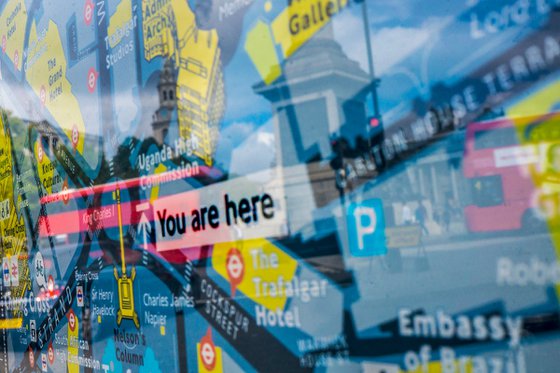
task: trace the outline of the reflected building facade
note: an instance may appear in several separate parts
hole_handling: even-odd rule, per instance
[[[172,59],[167,59],[162,69],[157,87],[159,100],[159,107],[154,114],[152,123],[153,135],[156,142],[161,146],[163,143],[169,131],[170,124],[172,120],[174,113],[177,109],[177,100],[176,96],[177,82],[177,74],[175,70],[174,64]]]

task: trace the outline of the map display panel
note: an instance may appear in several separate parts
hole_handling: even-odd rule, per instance
[[[556,0],[365,1],[351,0],[8,0],[0,3],[0,243],[2,274],[0,284],[0,372],[228,372],[232,371],[483,372],[556,371],[560,331],[560,3]]]

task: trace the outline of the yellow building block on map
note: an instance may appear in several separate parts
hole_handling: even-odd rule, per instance
[[[174,52],[182,47],[191,36],[195,26],[195,17],[187,1],[183,0],[142,0],[143,23],[142,26],[143,30],[144,52],[145,59],[149,61],[158,56],[171,56]]]
[[[2,50],[14,64],[17,70],[22,71],[23,51],[25,36],[25,32],[27,20],[27,9],[23,0],[18,0],[14,1],[8,1],[0,17],[0,43]]]
[[[507,117],[515,117],[539,115],[550,113],[555,106],[557,111],[560,111],[560,80],[547,86],[543,89],[507,109]]]
[[[51,161],[48,157],[39,140],[36,140],[34,147],[34,153],[37,160],[37,170],[39,178],[44,187],[48,194],[52,194],[52,182],[54,174],[54,166]]]
[[[424,369],[424,367],[420,367],[419,369],[406,371],[403,372],[410,373],[444,373],[448,371],[443,368],[441,361],[432,361],[427,364],[427,369]],[[473,368],[472,361],[469,357],[466,361],[462,362],[458,360],[454,360],[454,370],[452,370],[456,372],[467,373],[473,373]]]
[[[27,80],[37,96],[51,114],[57,123],[64,131],[71,141],[73,137],[73,132],[76,128],[78,135],[76,148],[79,152],[83,152],[85,127],[79,103],[76,97],[72,92],[72,86],[66,77],[67,69],[67,64],[59,32],[58,27],[53,21],[49,21],[48,27],[43,37],[39,40],[36,29],[35,24],[32,25],[29,38],[29,45],[37,45],[28,54]],[[84,76],[84,88],[87,82],[87,76]]]
[[[114,49],[121,41],[125,37],[127,28],[127,24],[129,24],[132,19],[132,7],[131,0],[122,0],[117,7],[117,8],[113,15],[110,17],[109,24],[107,31],[109,46]],[[132,33],[134,29],[133,28],[128,32]]]
[[[265,83],[269,84],[276,80],[282,73],[279,60],[276,51],[270,28],[267,24],[259,20],[253,29],[248,32],[246,42],[244,48],[255,65],[259,74]]]
[[[309,2],[301,1],[294,1],[279,14],[272,23],[273,34],[276,41],[281,47],[285,58],[290,56],[327,24],[331,21],[331,18],[344,9],[348,5],[348,0],[340,0],[336,1],[330,0],[319,0],[314,2],[315,9],[321,10],[323,17],[313,17],[311,13]]]
[[[73,310],[71,308],[67,315],[68,320],[67,329],[67,336],[68,356],[67,369],[68,373],[77,373],[80,371],[80,367],[78,363],[78,355],[79,353],[77,341],[79,337],[79,324],[78,319]]]
[[[228,254],[233,247],[240,252],[242,257],[243,275],[233,282],[237,290],[241,292],[255,302],[263,306],[272,311],[285,308],[287,297],[284,291],[274,296],[268,294],[262,297],[262,283],[272,284],[285,283],[293,281],[295,277],[298,264],[296,260],[266,239],[256,239],[237,242],[215,244],[212,256],[212,268],[219,274],[231,283],[231,269],[228,270]],[[259,260],[264,257],[269,258],[270,262],[269,266],[263,266]],[[273,264],[275,261],[277,265]]]
[[[507,109],[507,116],[513,118],[518,128],[517,132],[520,145],[531,145],[538,147],[540,143],[547,143],[547,138],[535,144],[530,144],[528,139],[524,136],[524,124],[531,115],[546,115],[551,112],[555,106],[557,109],[560,104],[560,81],[556,81]],[[560,235],[556,234],[551,234],[556,254],[557,260],[560,260]],[[534,185],[539,186],[540,182],[540,177],[538,173],[531,173]],[[557,295],[560,296],[560,284],[555,286]],[[553,126],[557,125],[557,118],[552,124]],[[532,117],[528,120],[534,121],[536,117]],[[548,219],[547,223],[551,226],[552,222]],[[546,122],[540,125],[546,125]],[[549,188],[554,186],[548,185]]]
[[[198,156],[209,166],[213,163],[212,157],[217,140],[219,123],[224,111],[224,92],[220,58],[220,50],[218,44],[218,35],[215,30],[209,31],[197,30],[180,51],[178,80],[177,84],[178,88],[179,131],[182,138],[195,138],[200,146],[193,152]]]

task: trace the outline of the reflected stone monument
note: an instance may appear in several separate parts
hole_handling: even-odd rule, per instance
[[[269,84],[262,82],[254,86],[254,91],[271,101],[275,130],[278,165],[283,169],[290,228],[291,232],[299,231],[304,228],[303,236],[315,234],[313,210],[338,197],[332,170],[328,165],[328,161],[332,156],[331,137],[342,137],[351,145],[355,144],[358,137],[366,138],[367,134],[365,101],[370,83],[369,75],[360,68],[358,63],[349,59],[335,39],[331,24],[328,24],[309,41],[283,63],[281,77]]]

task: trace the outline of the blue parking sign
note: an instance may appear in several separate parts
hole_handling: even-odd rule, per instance
[[[350,252],[352,256],[361,257],[383,255],[387,254],[387,250],[385,232],[385,224],[382,203],[380,199],[371,199],[357,203],[351,203],[348,208],[347,213],[347,219],[349,242]]]

